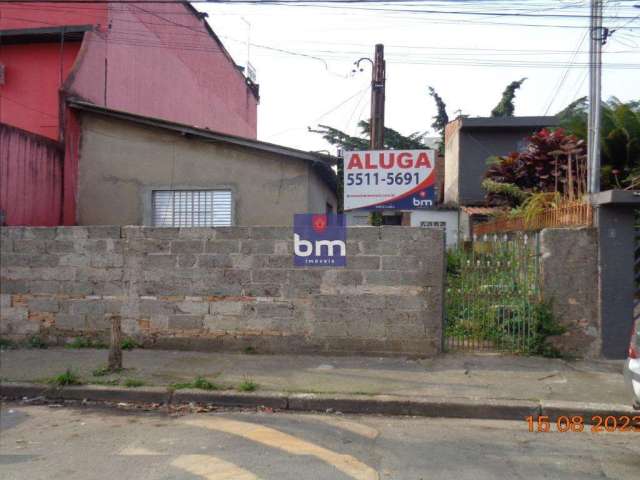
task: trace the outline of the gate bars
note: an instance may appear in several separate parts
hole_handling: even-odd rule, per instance
[[[536,334],[543,306],[540,293],[539,274],[540,247],[538,234],[533,232],[485,235],[480,239],[460,245],[449,251],[447,257],[446,313],[444,335],[444,350],[530,352],[537,341]]]

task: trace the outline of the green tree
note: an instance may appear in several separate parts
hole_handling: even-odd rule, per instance
[[[602,104],[601,137],[601,189],[624,188],[636,183],[640,173],[640,101],[632,101],[624,103],[614,96]],[[587,122],[589,105],[587,97],[583,97],[570,104],[557,114],[562,127],[579,138],[586,140],[588,135]]]
[[[513,102],[515,98],[516,90],[518,90],[526,79],[526,78],[519,79],[521,80],[511,82],[504,91],[501,99],[497,106],[491,111],[491,117],[512,117],[515,109]]]
[[[445,136],[445,129],[449,121],[448,115],[446,109],[446,105],[441,96],[437,93],[433,87],[429,86],[428,88],[429,94],[435,101],[437,109],[437,115],[433,117],[434,122],[430,125],[441,137],[439,142],[438,149],[440,154],[444,154]]]

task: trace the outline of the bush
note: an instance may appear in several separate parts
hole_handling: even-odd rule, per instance
[[[57,376],[53,378],[50,382],[58,386],[82,385],[82,382],[79,376],[72,370],[69,367],[64,373]]]

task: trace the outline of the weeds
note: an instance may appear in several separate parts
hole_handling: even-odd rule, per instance
[[[140,387],[144,385],[144,381],[138,379],[128,378],[124,381],[124,386],[130,388],[135,388]]]
[[[175,390],[186,389],[190,389],[213,390],[217,390],[221,387],[200,376],[198,376],[191,382],[175,383],[170,386]]]
[[[141,347],[141,345],[131,338],[125,338],[122,342],[120,347],[124,350],[130,350]]]
[[[48,346],[46,342],[38,335],[33,335],[28,339],[27,344],[29,348],[38,349],[44,349],[48,348]]]
[[[256,354],[257,352],[257,350],[252,346],[248,346],[244,348],[243,352],[250,355],[252,354]]]
[[[12,340],[4,338],[0,338],[0,350],[7,350],[16,348],[16,344]]]
[[[75,337],[73,340],[65,345],[65,348],[72,349],[82,349],[89,348],[100,349],[104,349],[109,348],[107,344],[100,340],[96,340],[84,337]]]
[[[59,386],[63,386],[80,385],[83,383],[80,378],[72,369],[68,368],[64,373],[52,378],[49,383]]]
[[[247,392],[252,392],[258,389],[258,384],[253,381],[253,380],[249,378],[245,378],[238,386],[238,390],[240,391]]]
[[[95,385],[110,386],[114,386],[119,385],[120,381],[119,379],[101,379],[99,380],[92,380],[91,383]]]

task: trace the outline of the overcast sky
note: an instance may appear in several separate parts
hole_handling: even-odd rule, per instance
[[[587,94],[588,1],[514,0],[442,0],[417,2],[328,5],[324,8],[312,6],[196,4],[196,8],[209,14],[209,22],[239,65],[246,65],[249,22],[250,26],[250,62],[256,68],[261,97],[258,113],[258,137],[262,140],[309,150],[336,149],[306,129],[322,122],[355,134],[358,121],[369,117],[370,67],[364,62],[364,72],[351,73],[353,62],[363,56],[372,57],[375,43],[384,43],[387,62],[386,125],[405,133],[428,130],[436,111],[433,100],[427,94],[427,86],[433,86],[445,100],[450,118],[459,110],[471,116],[488,116],[509,81],[527,77],[516,98],[516,115],[539,115],[555,113],[573,100]],[[604,26],[617,29],[604,48],[603,97],[614,95],[624,101],[640,97],[640,8],[634,8],[640,1],[606,1],[605,17]],[[433,13],[393,12],[389,9],[522,14],[529,16],[499,16]],[[539,17],[531,15],[573,15],[565,18],[553,16]],[[545,26],[514,26],[514,23]]]

